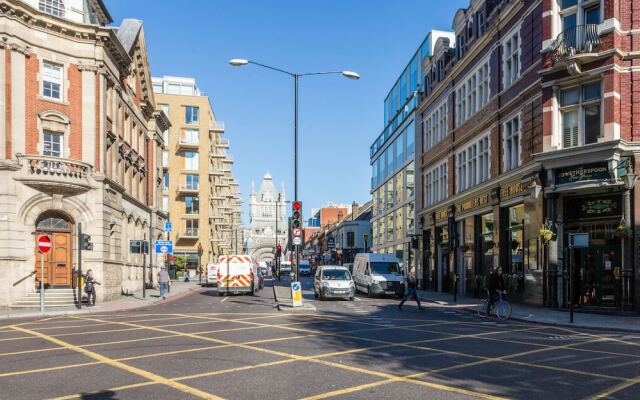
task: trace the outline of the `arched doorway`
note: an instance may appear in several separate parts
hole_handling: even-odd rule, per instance
[[[47,211],[39,216],[36,222],[36,237],[42,234],[46,234],[51,238],[53,246],[49,254],[41,255],[34,244],[35,252],[36,287],[40,287],[41,271],[41,256],[44,256],[44,281],[45,287],[70,287],[72,282],[72,230],[73,224],[70,218],[66,215],[57,211]]]

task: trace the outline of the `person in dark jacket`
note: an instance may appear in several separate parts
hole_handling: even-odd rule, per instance
[[[504,279],[502,273],[502,268],[497,266],[490,275],[487,288],[488,295],[487,316],[489,316],[492,308],[499,298],[499,291],[504,291],[505,289]]]
[[[96,281],[93,275],[92,269],[88,269],[86,273],[85,278],[85,286],[84,290],[87,295],[87,300],[88,306],[95,306],[96,299],[96,295],[95,284],[101,284]]]
[[[402,300],[398,306],[399,309],[402,310],[402,306],[411,295],[413,295],[418,306],[419,311],[424,309],[421,306],[420,300],[417,291],[417,281],[415,275],[415,270],[412,266],[408,272],[407,279],[407,289]]]

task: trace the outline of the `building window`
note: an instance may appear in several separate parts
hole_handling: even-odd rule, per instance
[[[185,176],[185,188],[188,190],[198,190],[199,188],[199,175],[189,174]]]
[[[167,104],[161,104],[160,106],[162,110],[167,117],[168,119],[169,115],[169,105]]]
[[[163,192],[168,192],[169,190],[169,186],[170,180],[169,178],[170,176],[168,172],[166,172],[163,174],[162,187]]]
[[[406,173],[406,188],[407,192],[406,195],[406,199],[409,200],[413,198],[414,196],[415,183],[414,178],[415,171],[414,167],[414,163],[412,162],[407,166]]]
[[[42,92],[43,96],[49,98],[58,100],[62,100],[63,86],[63,69],[61,65],[44,62],[43,65],[43,88]]]
[[[161,83],[153,83],[153,92],[156,93],[162,93],[163,91],[163,84]]]
[[[162,210],[165,212],[169,212],[169,196],[167,195],[163,195],[162,198]]]
[[[185,123],[188,124],[195,124],[199,123],[199,107],[193,106],[186,106],[185,109]]]
[[[184,132],[183,137],[180,139],[181,143],[186,144],[190,144],[195,145],[199,144],[199,130],[197,129],[185,129]]]
[[[398,168],[399,167],[404,164],[404,139],[405,133],[404,131],[395,139],[393,147],[394,147],[395,155],[395,164]]]
[[[63,135],[59,133],[47,131],[43,131],[43,155],[53,157],[63,157]]]
[[[455,101],[456,105],[456,124],[459,125],[468,119],[488,103],[490,91],[489,86],[489,64],[488,61],[481,65],[469,75],[467,79],[460,85],[456,91]]]
[[[505,88],[517,80],[520,74],[520,47],[519,28],[517,28],[515,32],[509,36],[502,46],[503,54],[503,87]]]
[[[168,150],[163,150],[162,153],[162,166],[166,168],[169,164],[169,154]]]
[[[184,152],[185,162],[185,169],[190,170],[198,170],[199,168],[199,154],[196,152],[192,152],[186,151],[188,152]]]
[[[163,140],[166,145],[168,145],[169,137],[169,132],[168,130],[164,130],[162,134]]]
[[[65,17],[65,5],[63,0],[39,0],[39,10],[51,15],[63,18]]]
[[[185,214],[198,214],[199,212],[199,197],[195,196],[185,196]]]
[[[441,105],[425,118],[423,120],[422,131],[423,129],[423,146],[425,152],[444,139],[448,132],[447,119],[447,104],[444,100]]]
[[[355,248],[355,236],[354,232],[347,232],[347,248]]]
[[[565,89],[560,91],[560,113],[562,122],[562,148],[573,147],[587,144],[596,143],[602,136],[602,108],[601,81],[580,86]]]
[[[186,220],[186,232],[185,232],[187,236],[198,236],[199,232],[199,220],[196,219],[192,220],[188,220],[190,219]]]
[[[521,165],[521,153],[520,155],[521,148],[520,143],[521,139],[520,126],[520,117],[518,116],[504,123],[503,133],[504,135],[504,152],[503,156],[505,173]]]
[[[448,163],[445,161],[425,173],[424,180],[424,186],[425,188],[423,201],[426,208],[427,207],[434,205],[444,200],[448,197]]]
[[[405,155],[407,159],[412,159],[414,154],[415,146],[415,133],[414,122],[412,121],[407,125],[406,132],[406,150]]]
[[[456,182],[457,181],[456,189],[458,193],[468,189],[489,179],[490,175],[489,164],[489,137],[485,136],[472,144],[465,149],[456,154],[457,168]]]

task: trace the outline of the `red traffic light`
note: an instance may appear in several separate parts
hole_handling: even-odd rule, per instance
[[[276,249],[278,250],[276,251],[281,251],[282,248],[281,245],[277,245]]]
[[[302,206],[302,202],[298,201],[294,201],[292,204],[293,211],[294,210],[301,210]]]

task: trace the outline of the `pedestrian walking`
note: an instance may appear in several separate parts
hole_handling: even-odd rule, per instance
[[[158,273],[158,280],[159,284],[160,296],[164,299],[166,299],[166,293],[168,292],[170,279],[169,278],[169,274],[166,267],[163,267]]]
[[[184,282],[189,282],[190,278],[189,274],[189,270],[185,267],[184,278]]]
[[[199,271],[198,278],[200,284],[202,282],[203,272],[203,268],[201,265],[199,268]]]
[[[96,284],[100,285],[100,283],[96,281],[93,275],[92,269],[88,269],[86,273],[85,278],[85,285],[84,290],[87,295],[87,300],[88,306],[95,306],[96,300],[96,293],[95,286]]]
[[[398,306],[399,309],[402,310],[402,306],[407,300],[411,296],[413,296],[418,306],[418,310],[423,310],[420,301],[419,296],[417,292],[417,281],[415,277],[415,268],[411,267],[408,273],[407,278],[407,289],[402,300]]]

